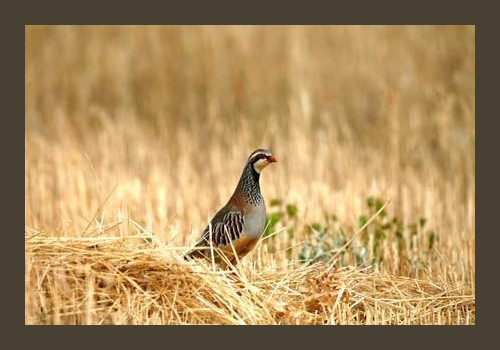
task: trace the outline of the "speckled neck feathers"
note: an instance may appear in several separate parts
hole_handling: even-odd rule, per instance
[[[242,174],[237,187],[234,195],[241,195],[245,201],[249,204],[253,206],[260,206],[264,204],[264,200],[261,194],[259,182],[260,174],[256,172],[252,164],[248,162],[245,167]]]

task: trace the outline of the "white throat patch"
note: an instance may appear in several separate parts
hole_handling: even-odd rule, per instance
[[[270,164],[267,159],[260,159],[254,163],[253,166],[256,172],[260,174],[260,173],[266,166]]]

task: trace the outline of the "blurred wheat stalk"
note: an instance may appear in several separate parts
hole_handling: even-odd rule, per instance
[[[367,195],[375,195],[392,199],[392,211],[402,218],[426,217],[438,235],[440,260],[427,268],[426,277],[469,295],[474,293],[475,179],[475,28],[458,26],[324,27],[282,27],[226,26],[166,27],[26,26],[25,153],[25,223],[27,236],[94,237],[148,235],[162,247],[181,247],[191,243],[208,218],[230,194],[250,149],[263,146],[271,148],[281,162],[262,177],[264,196],[298,203],[301,221],[308,222],[333,212],[344,222],[354,224]],[[289,273],[299,268],[288,258],[299,254],[301,244],[309,238],[304,230],[292,238],[276,234],[272,255],[264,242],[242,267],[252,270],[286,265]],[[48,296],[38,288],[42,274],[28,274],[39,269],[27,243],[26,321],[40,324],[40,302]],[[446,318],[442,323],[471,323],[474,304],[461,316]],[[173,323],[180,320],[165,312],[158,322]],[[140,323],[144,314],[137,314],[133,322]],[[51,288],[59,291],[56,277]],[[261,304],[254,304],[256,316]]]

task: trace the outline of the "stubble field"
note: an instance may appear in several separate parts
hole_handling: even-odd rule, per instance
[[[390,27],[262,27],[244,26],[140,27],[26,26],[25,43],[25,324],[475,324],[475,27]],[[268,207],[269,224],[264,238],[233,272],[219,271],[209,264],[185,262],[181,256],[197,238],[207,222],[232,194],[249,153],[260,147],[269,148],[279,161],[262,171],[261,188]]]

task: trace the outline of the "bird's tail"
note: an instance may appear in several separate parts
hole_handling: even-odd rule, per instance
[[[204,250],[198,249],[194,249],[184,254],[184,260],[189,260],[197,258],[206,258],[205,253],[204,255]]]

